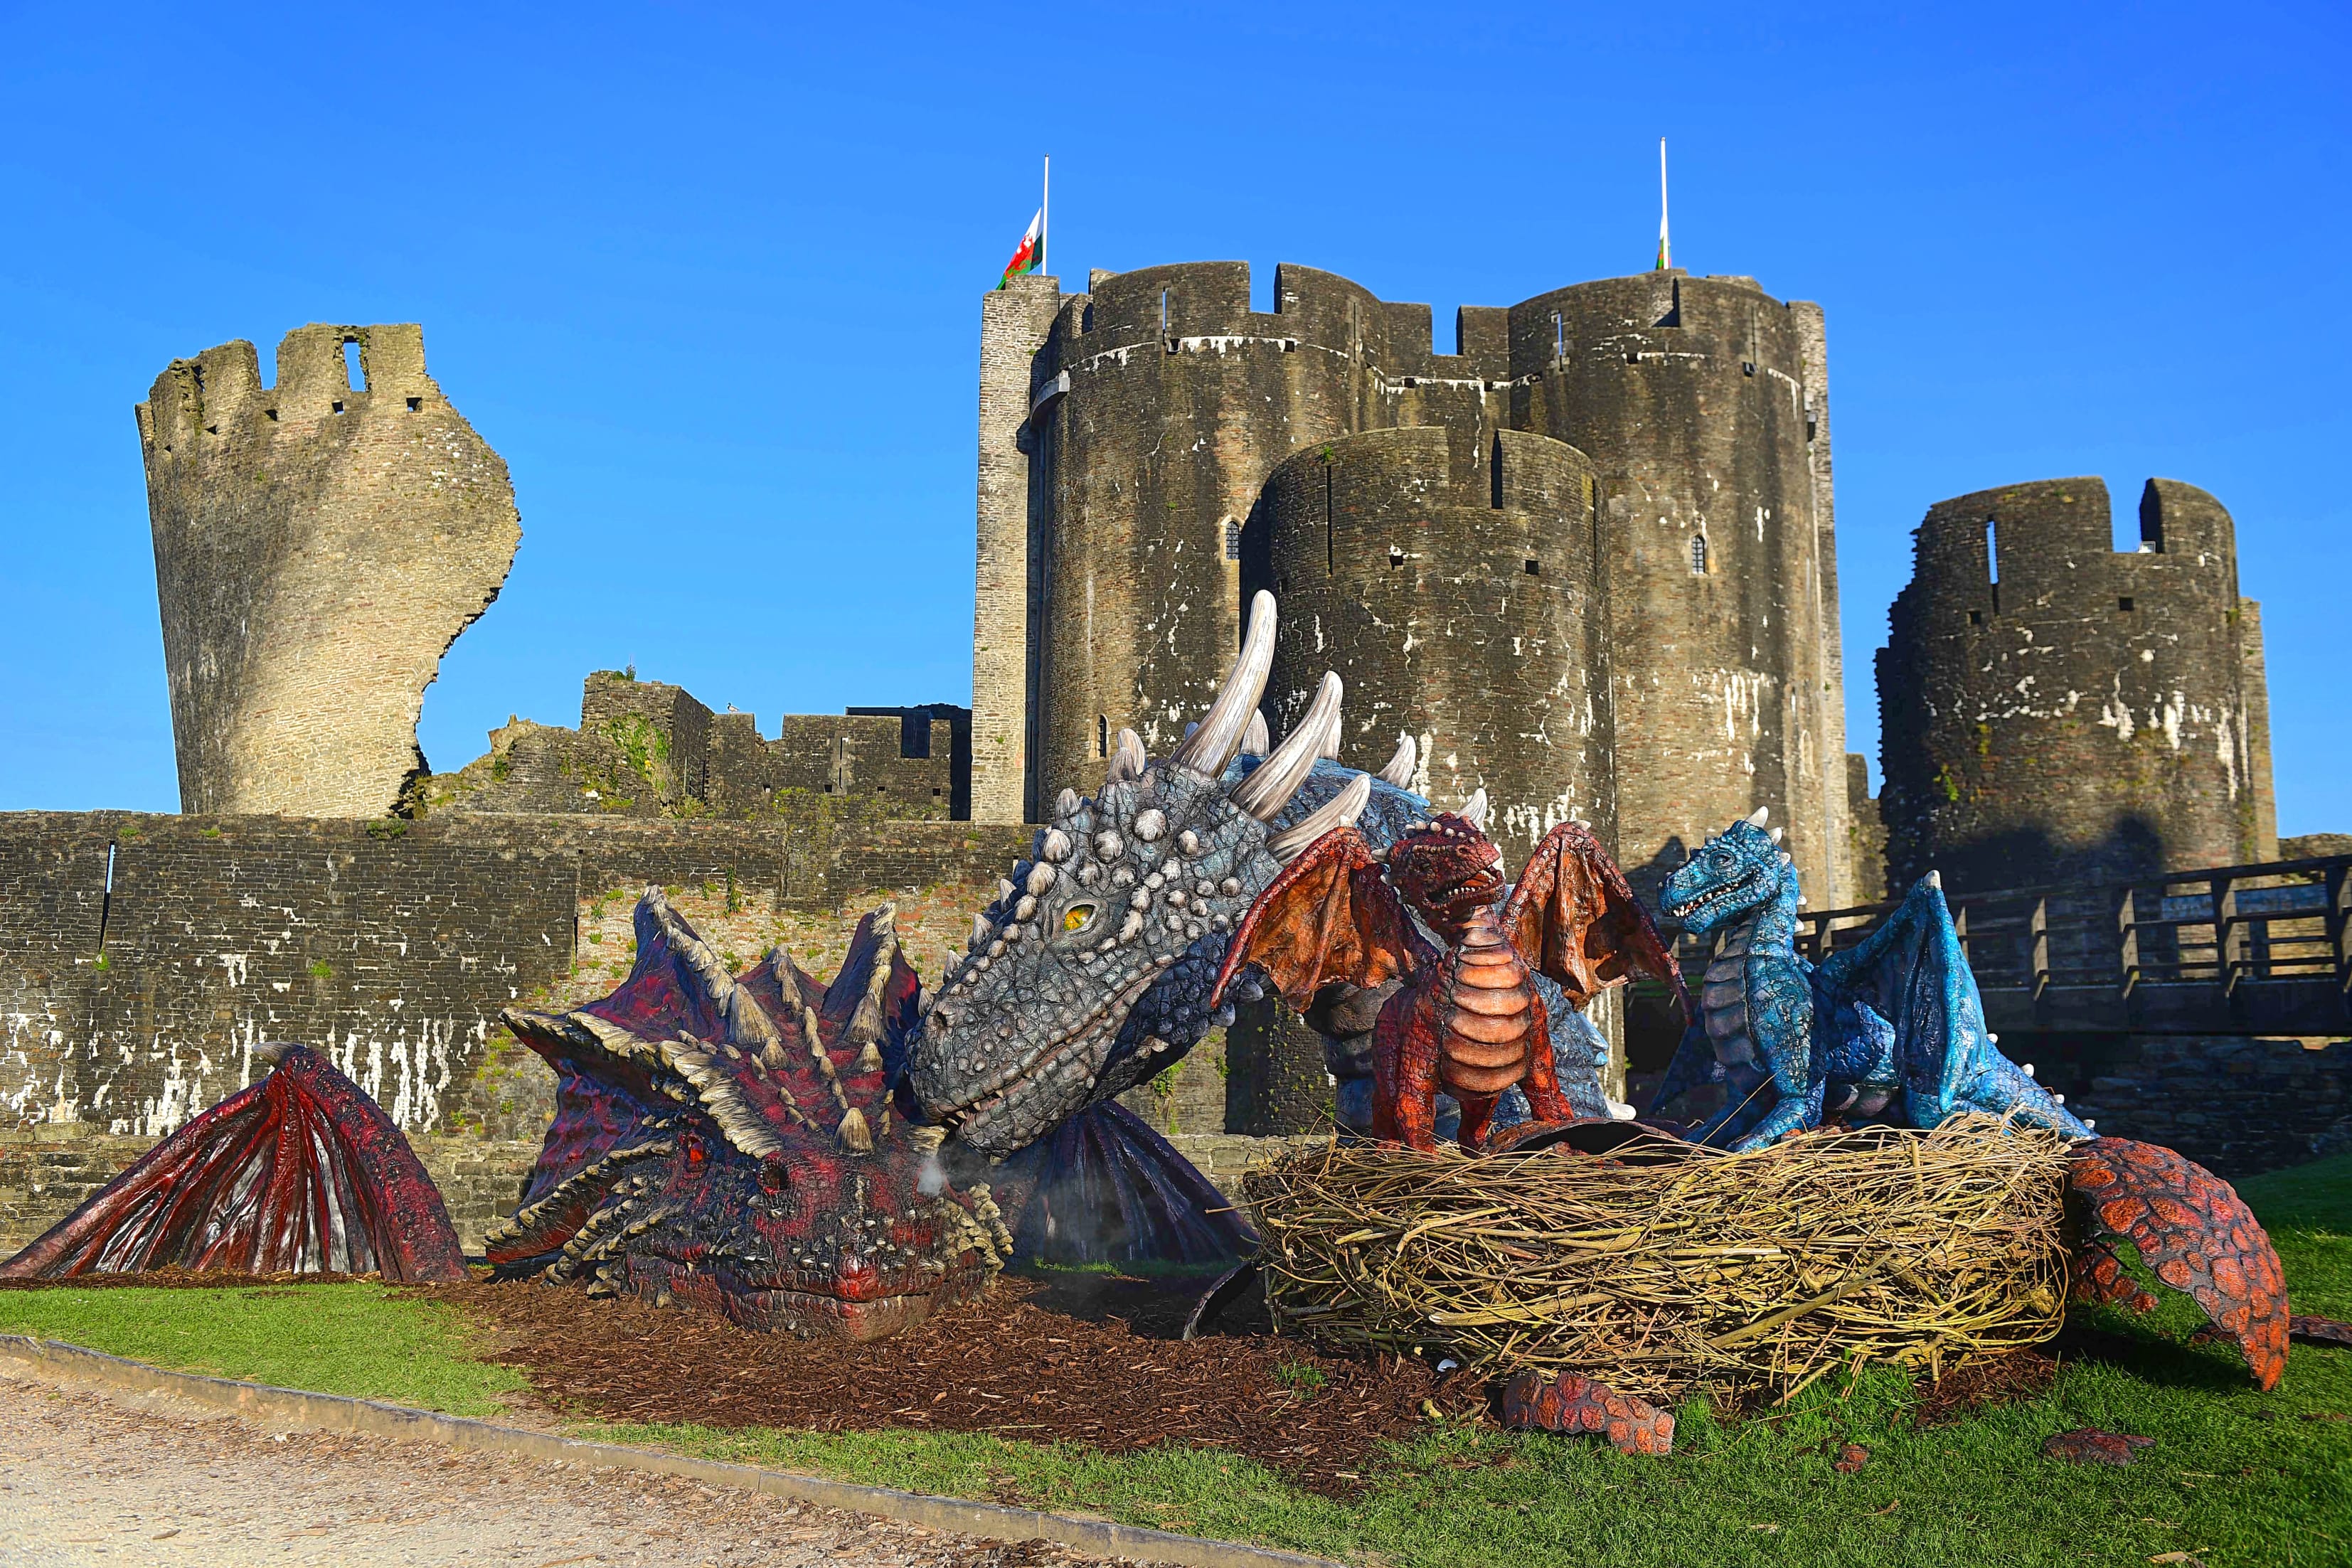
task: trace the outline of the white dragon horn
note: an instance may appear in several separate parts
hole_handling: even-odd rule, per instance
[[[1242,652],[1198,728],[1172,753],[1171,763],[1203,779],[1219,779],[1241,744],[1249,716],[1256,709],[1269,674],[1274,649],[1276,619],[1274,596],[1261,590],[1255,595]]]
[[[1769,830],[1770,840],[1776,844],[1781,842],[1784,831],[1783,827],[1775,827]]]
[[[1286,864],[1327,833],[1353,824],[1370,800],[1371,783],[1370,775],[1358,774],[1328,802],[1290,828],[1268,838],[1266,852]]]
[[[1271,821],[1289,800],[1312,770],[1329,735],[1339,728],[1343,684],[1337,673],[1326,672],[1306,716],[1280,745],[1260,766],[1229,792],[1233,803],[1262,821]]]
[[[1253,711],[1241,745],[1241,754],[1265,757],[1271,748],[1270,731],[1263,711]]]
[[[1769,807],[1759,807],[1745,820],[1749,823],[1759,828],[1766,827],[1769,816]]]
[[[1398,789],[1409,789],[1417,765],[1418,757],[1416,742],[1411,735],[1402,736],[1390,760],[1380,771],[1379,778]]]
[[[1146,769],[1148,763],[1142,744],[1132,729],[1122,728],[1118,733],[1111,759],[1106,772],[1105,787],[1140,778]]]
[[[1489,809],[1486,793],[1481,786],[1456,813],[1483,833],[1486,830]]]

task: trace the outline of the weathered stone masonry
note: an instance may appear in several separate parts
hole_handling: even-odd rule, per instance
[[[239,340],[170,365],[136,411],[146,471],[182,803],[187,811],[367,817],[387,813],[425,765],[415,737],[423,695],[449,644],[499,594],[521,536],[508,470],[426,374],[419,327],[309,325],[288,334],[278,350],[276,385],[262,385],[254,345]],[[362,382],[351,378],[344,345],[356,345]]]
[[[1097,781],[1111,736],[1131,727],[1156,753],[1173,746],[1231,658],[1248,592],[1268,587],[1285,601],[1282,645],[1265,704],[1278,728],[1328,666],[1351,684],[1342,760],[1378,768],[1403,733],[1426,740],[1427,785],[1444,798],[1486,788],[1508,851],[1571,814],[1593,820],[1643,886],[1688,845],[1762,804],[1782,822],[1817,901],[1839,903],[1851,887],[1823,337],[1819,308],[1769,299],[1751,279],[1661,273],[1576,285],[1507,308],[1465,308],[1452,355],[1433,352],[1428,307],[1383,301],[1347,279],[1292,265],[1277,269],[1274,311],[1253,311],[1246,265],[1204,262],[1093,276],[1081,296],[1038,277],[989,298],[983,315],[973,800],[986,821]]]
[[[677,822],[465,814],[417,822],[36,813],[0,814],[0,1126],[79,1124],[152,1139],[250,1080],[253,1044],[288,1039],[324,1049],[408,1130],[442,1124],[463,1102],[507,1004],[545,994],[570,972],[581,894],[648,884],[719,884],[779,906],[832,909],[855,892],[985,881],[1019,854],[1027,835],[814,809],[770,824]]]

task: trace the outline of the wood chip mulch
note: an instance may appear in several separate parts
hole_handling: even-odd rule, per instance
[[[1188,1343],[1178,1337],[1183,1313],[1203,1283],[1082,1276],[1073,1281],[1000,1278],[988,1295],[893,1337],[858,1345],[745,1331],[712,1314],[586,1296],[581,1291],[526,1282],[415,1287],[454,1305],[491,1333],[489,1358],[522,1370],[541,1399],[576,1418],[838,1431],[893,1428],[989,1433],[1028,1441],[1075,1443],[1114,1454],[1166,1443],[1240,1451],[1307,1489],[1346,1497],[1370,1483],[1382,1441],[1408,1436],[1426,1421],[1425,1401],[1451,1417],[1476,1416],[1488,1404],[1482,1381],[1438,1376],[1416,1358],[1355,1361],[1269,1335],[1247,1323]]]
[[[2056,1359],[2034,1351],[2021,1350],[1975,1363],[1952,1373],[1937,1382],[1922,1378],[1914,1419],[1921,1427],[1950,1425],[1979,1412],[2039,1396],[2053,1385],[2059,1369]]]

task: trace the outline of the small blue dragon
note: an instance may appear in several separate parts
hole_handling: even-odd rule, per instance
[[[1962,1109],[2005,1115],[2084,1141],[2095,1134],[1998,1050],[1936,873],[1920,879],[1891,916],[1859,943],[1815,966],[1794,949],[1800,884],[1790,859],[1762,809],[1715,836],[1666,879],[1662,911],[1693,935],[1727,934],[1705,974],[1698,1009],[1652,1103],[1654,1112],[1704,1082],[1727,1085],[1727,1105],[1693,1130],[1696,1140],[1752,1149],[1818,1124],[1829,1113],[1932,1128]]]

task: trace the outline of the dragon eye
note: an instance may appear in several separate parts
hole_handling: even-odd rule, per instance
[[[1084,928],[1091,922],[1097,908],[1091,904],[1078,904],[1071,906],[1066,913],[1063,919],[1063,926],[1066,933],[1074,933]]]

